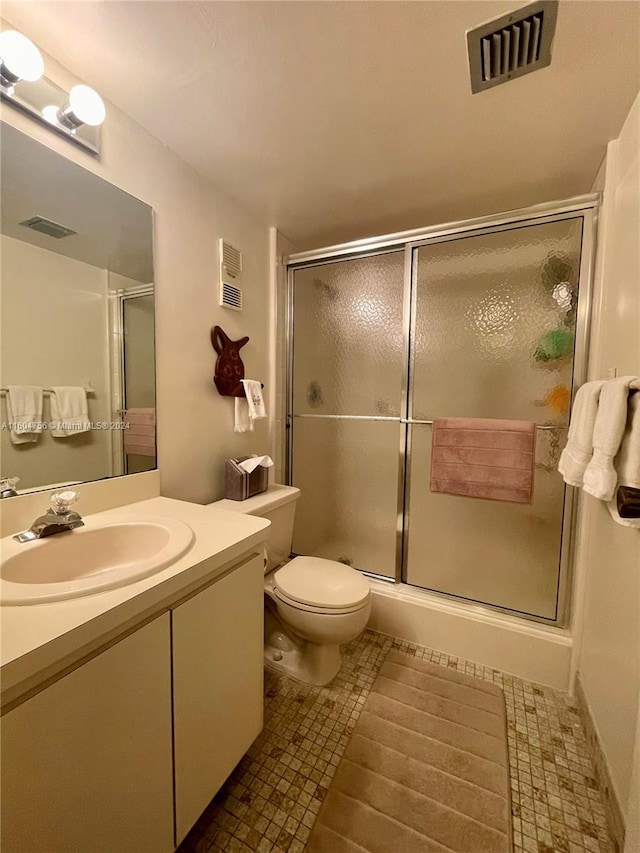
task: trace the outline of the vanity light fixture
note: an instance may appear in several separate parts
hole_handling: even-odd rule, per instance
[[[6,30],[0,33],[0,95],[4,101],[19,109],[94,154],[100,154],[100,127],[106,116],[105,103],[97,92],[85,84],[77,84],[68,92],[44,76],[44,62],[39,50],[26,36],[14,30]]]
[[[14,30],[6,30],[0,33],[0,84],[2,88],[12,90],[15,85],[21,81],[36,82],[44,75],[44,62],[38,48],[24,35]]]
[[[42,113],[46,120],[53,124],[57,123],[73,133],[84,124],[93,127],[97,127],[102,124],[106,116],[106,111],[103,100],[95,90],[85,84],[80,84],[73,87],[69,94],[69,102],[64,108],[53,105],[49,105],[43,108]]]

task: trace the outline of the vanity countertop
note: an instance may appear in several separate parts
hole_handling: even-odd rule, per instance
[[[190,550],[169,567],[129,585],[73,599],[30,605],[2,606],[0,610],[0,653],[2,702],[5,707],[50,679],[58,677],[65,669],[74,667],[125,632],[160,613],[177,600],[213,580],[245,553],[262,549],[269,523],[264,519],[163,497],[157,497],[85,517],[85,521],[107,522],[120,518],[170,516],[186,523],[196,535]]]

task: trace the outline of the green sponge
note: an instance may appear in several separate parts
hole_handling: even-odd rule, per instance
[[[574,342],[574,335],[572,331],[565,329],[557,329],[545,333],[541,338],[534,353],[534,360],[541,362],[547,362],[571,356],[573,352]]]

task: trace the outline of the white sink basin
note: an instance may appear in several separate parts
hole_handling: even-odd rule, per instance
[[[126,585],[162,570],[184,555],[192,546],[194,535],[190,527],[182,522],[168,517],[137,518],[122,517],[101,523],[86,519],[84,527],[31,542],[19,543],[8,537],[0,541],[1,552],[0,579],[0,604],[25,605],[79,597]]]

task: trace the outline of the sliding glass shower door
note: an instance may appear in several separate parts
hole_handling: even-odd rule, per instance
[[[573,505],[556,467],[567,436],[574,377],[583,382],[595,200],[566,209],[526,214],[425,232],[419,240],[414,232],[365,255],[304,257],[290,268],[289,481],[303,490],[294,533],[294,552],[340,560],[365,571],[449,597],[556,624],[564,621]],[[527,505],[430,491],[432,422],[439,417],[469,417],[528,421],[536,424],[533,500]]]
[[[302,489],[293,545],[295,553],[335,559],[375,574],[394,577],[398,544],[399,447],[405,431],[400,421],[404,367],[403,332],[403,250],[364,258],[324,264],[296,270],[293,277],[293,391],[290,423],[292,434],[290,482]]]
[[[582,237],[582,218],[573,218],[425,245],[414,250],[413,327],[410,364],[411,382],[404,577],[410,585],[554,621],[557,615],[565,489],[556,465],[566,440],[572,385],[574,345]],[[429,485],[433,420],[442,416],[526,420],[537,424],[533,501],[530,505],[431,492]]]

